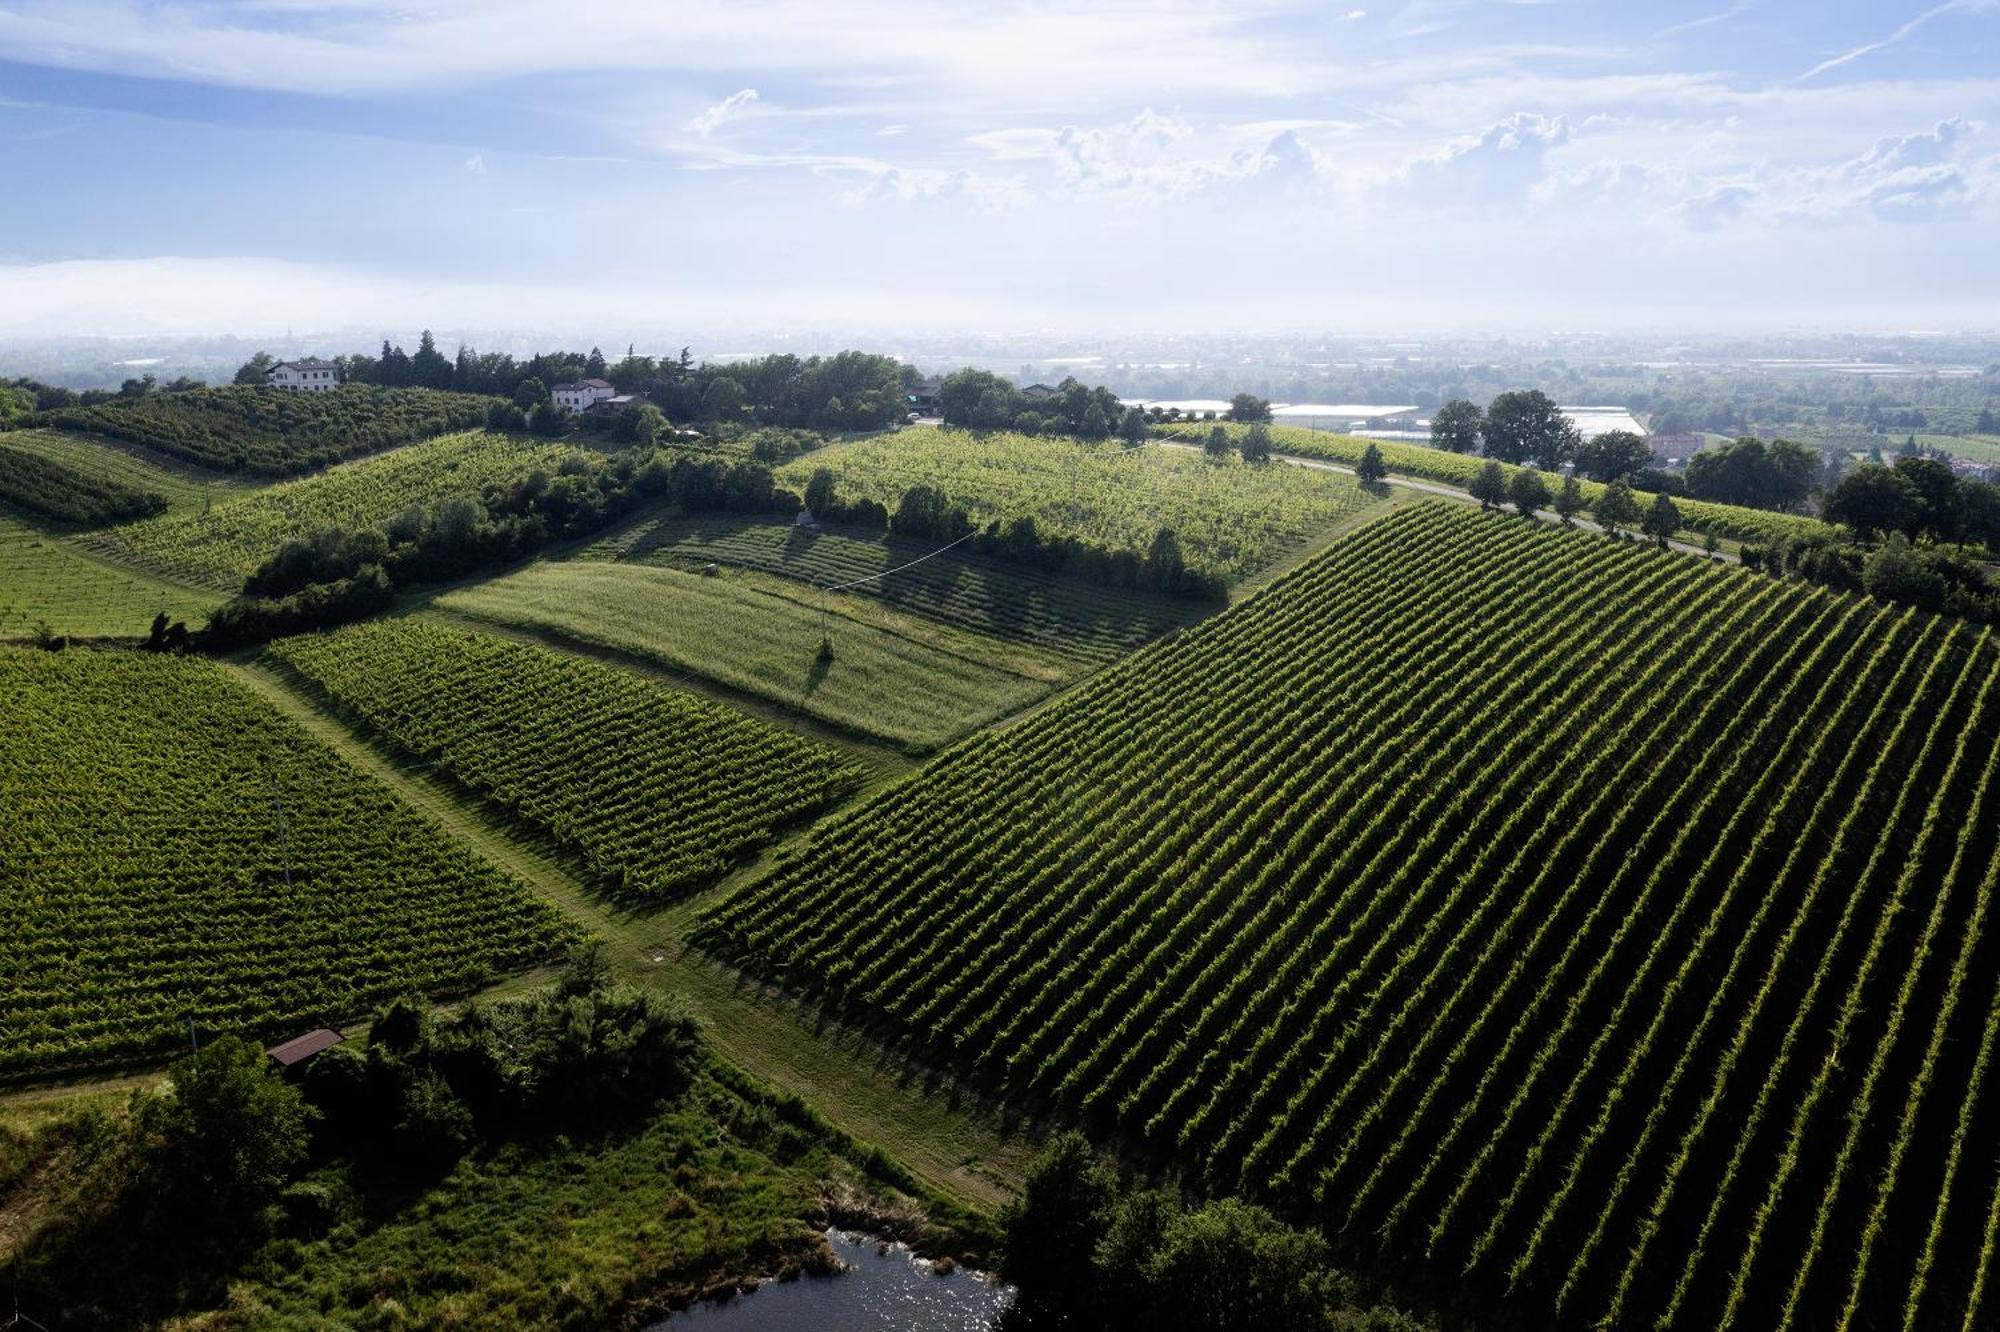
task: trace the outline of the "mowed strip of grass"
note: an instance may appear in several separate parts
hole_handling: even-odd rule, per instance
[[[188,466],[169,464],[140,455],[135,445],[44,429],[25,429],[0,433],[0,445],[43,456],[86,478],[112,486],[120,486],[159,494],[169,502],[165,516],[197,512],[262,488],[265,483],[243,477],[213,474]]]
[[[164,610],[170,617],[198,623],[210,608],[224,600],[220,595],[171,583],[145,573],[112,565],[75,547],[44,524],[0,508],[0,638],[29,637],[42,622],[57,634],[89,637],[144,636],[153,617]]]
[[[709,577],[656,566],[573,561],[538,564],[509,577],[447,594],[433,604],[443,611],[501,627],[609,650],[751,694],[848,732],[914,749],[933,748],[1040,699],[1074,672],[1074,664],[1044,652],[905,616],[871,599],[836,595],[822,596],[794,582],[734,568]]]
[[[1162,634],[1200,619],[1211,608],[1188,600],[1064,577],[955,550],[937,554],[938,543],[860,529],[822,525],[817,530],[799,529],[789,519],[756,515],[701,514],[658,518],[628,527],[581,552],[579,559],[628,560],[687,568],[713,563],[746,567],[811,584],[832,586],[868,579],[851,591],[947,624],[1052,651],[1089,665],[1106,664]]]

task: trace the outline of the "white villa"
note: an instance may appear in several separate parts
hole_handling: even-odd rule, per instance
[[[292,391],[315,392],[332,391],[340,386],[338,369],[333,362],[314,357],[308,357],[299,360],[280,362],[273,367],[268,378],[269,386]]]
[[[609,401],[616,396],[614,387],[605,380],[594,378],[556,384],[551,390],[551,397],[558,407],[573,413],[587,410],[598,403]]]

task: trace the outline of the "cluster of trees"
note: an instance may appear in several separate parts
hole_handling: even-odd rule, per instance
[[[428,508],[414,504],[377,529],[331,529],[288,541],[247,579],[241,594],[213,612],[200,636],[200,646],[215,650],[357,619],[387,608],[398,589],[461,576],[477,569],[520,561],[552,541],[572,540],[603,528],[649,498],[670,497],[689,510],[797,513],[799,497],[776,487],[770,468],[755,462],[734,463],[634,449],[595,466],[580,457],[565,463],[554,477],[539,468],[509,486],[490,486],[479,496],[451,496]]]
[[[1585,511],[1610,535],[1618,536],[1634,527],[1663,546],[1683,525],[1682,515],[1670,496],[1663,492],[1654,494],[1650,503],[1642,506],[1631,484],[1621,479],[1609,483],[1594,502],[1586,501],[1580,484],[1574,475],[1563,478],[1560,487],[1552,490],[1541,471],[1523,468],[1509,476],[1497,461],[1489,461],[1474,477],[1467,490],[1487,511],[1512,503],[1521,515],[1531,517],[1541,509],[1553,509],[1566,525]]]
[[[1073,435],[1087,439],[1104,439],[1122,426],[1128,414],[1116,395],[1103,386],[1087,387],[1071,376],[1064,379],[1051,397],[1031,401],[1013,382],[985,370],[965,368],[944,377],[938,385],[939,412],[947,425],[970,429],[1011,429],[1031,434],[1047,432]],[[1138,428],[1143,436],[1145,416],[1138,414]]]
[[[1700,451],[1689,460],[1685,475],[1686,493],[1696,499],[1781,512],[1796,512],[1817,490],[1824,468],[1818,452],[1787,440],[1764,441],[1751,436]]]
[[[16,1277],[50,1296],[82,1325],[145,1326],[176,1309],[213,1307],[228,1273],[258,1245],[276,1236],[313,1237],[354,1218],[355,1196],[341,1184],[340,1168],[371,1158],[441,1174],[467,1147],[527,1132],[573,1131],[614,1122],[683,1092],[704,1059],[697,1022],[679,1006],[649,992],[612,985],[595,953],[584,952],[552,991],[434,1019],[421,1001],[398,1002],[377,1019],[365,1048],[345,1044],[315,1057],[298,1081],[274,1071],[259,1046],[233,1036],[217,1037],[174,1064],[166,1088],[135,1093],[132,1114],[123,1122],[97,1111],[70,1128],[74,1195],[56,1222],[39,1230],[15,1257]]]
[[[200,389],[207,385],[200,379],[182,376],[162,384],[151,374],[125,379],[117,390],[93,389],[80,391],[23,377],[0,383],[0,426],[33,412],[92,406],[108,403],[146,398],[157,392],[174,393]]]
[[[1547,395],[1539,390],[1509,391],[1496,396],[1484,411],[1468,400],[1455,399],[1440,406],[1432,416],[1432,446],[1460,453],[1484,452],[1487,456],[1512,464],[1531,464],[1550,472],[1574,461],[1583,442],[1574,424]]]
[[[1332,1263],[1328,1244],[1318,1234],[1286,1225],[1263,1208],[1228,1199],[1192,1207],[1170,1192],[1125,1184],[1076,1133],[1054,1138],[1029,1172],[1021,1194],[1001,1212],[1000,1273],[1019,1293],[1003,1326],[1023,1330],[1067,1328],[1128,1332],[1416,1332],[1426,1325],[1382,1303]]]
[[[1888,534],[1947,543],[1975,543],[2000,550],[2000,486],[1959,477],[1948,464],[1930,457],[1900,457],[1893,465],[1865,464],[1844,475],[1823,497],[1822,516],[1852,528],[1864,541]]]
[[[1801,538],[1788,542],[1745,546],[1741,553],[1743,565],[1779,576],[1790,576],[1842,590],[1864,592],[1880,600],[1989,624],[2000,624],[2000,594],[1981,566],[1958,549],[1918,543],[1897,532],[1872,549],[1850,542],[1826,538]]]
[[[1068,536],[1052,536],[1041,531],[1030,514],[990,523],[983,529],[976,529],[966,509],[935,487],[917,484],[904,491],[893,514],[874,501],[843,502],[837,493],[837,479],[830,469],[817,468],[809,479],[803,504],[818,520],[854,525],[939,544],[963,541],[969,551],[1052,573],[1118,587],[1140,589],[1193,599],[1217,599],[1227,596],[1227,583],[1187,566],[1178,535],[1169,527],[1160,527],[1144,556],[1129,550],[1112,550]]]
[[[782,354],[719,365],[695,363],[687,348],[674,357],[646,357],[630,347],[623,359],[609,361],[600,350],[543,352],[524,360],[463,346],[447,358],[426,330],[414,355],[385,340],[378,356],[359,354],[333,358],[344,382],[460,391],[508,399],[526,415],[534,413],[552,385],[587,378],[603,379],[623,394],[640,395],[675,423],[701,421],[834,430],[878,429],[902,420],[906,413],[908,384],[915,382],[915,372],[886,356],[847,350],[829,357]],[[277,360],[261,351],[236,372],[236,384],[264,384]]]

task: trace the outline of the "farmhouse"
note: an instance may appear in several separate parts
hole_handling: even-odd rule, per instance
[[[317,392],[332,391],[340,386],[338,367],[333,362],[314,357],[308,357],[294,361],[279,362],[272,369],[268,378],[269,386],[290,391]]]
[[[919,379],[908,391],[906,398],[910,411],[920,416],[934,416],[939,410],[939,381],[933,378]]]
[[[592,378],[557,384],[551,390],[551,397],[558,407],[572,413],[584,411],[598,403],[612,399],[615,395],[615,388],[605,380]]]

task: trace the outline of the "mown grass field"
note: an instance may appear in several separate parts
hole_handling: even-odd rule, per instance
[[[0,638],[26,638],[45,622],[54,634],[90,637],[144,637],[154,616],[162,610],[197,627],[205,613],[224,599],[221,595],[170,582],[142,571],[118,566],[75,546],[53,527],[0,508]]]
[[[190,1018],[203,1028],[269,1036],[352,1017],[405,992],[468,991],[557,950],[574,933],[557,912],[478,859],[238,686],[213,662],[133,653],[0,648],[0,794],[0,1008],[0,1078],[69,1070],[156,1054],[185,1041]]]
[[[168,500],[167,516],[195,513],[252,492],[267,483],[239,476],[212,472],[147,456],[136,446],[107,438],[97,438],[43,429],[25,429],[0,432],[0,445],[42,455],[87,478],[109,485],[156,493]]]
[[[1209,609],[1178,598],[1066,578],[954,550],[928,559],[938,543],[828,525],[811,532],[795,527],[791,520],[750,515],[663,516],[635,524],[579,553],[581,560],[624,560],[697,570],[711,563],[774,573],[816,587],[867,581],[848,589],[851,596],[877,598],[905,611],[984,635],[1024,643],[1091,666],[1112,661],[1153,638],[1199,619]]]
[[[115,527],[81,538],[90,548],[108,557],[230,592],[289,537],[304,537],[333,526],[377,526],[412,505],[428,505],[453,495],[477,496],[487,484],[509,482],[538,468],[554,474],[565,460],[585,456],[569,446],[476,432],[443,436],[331,469],[311,477],[272,486],[206,511],[184,512]]]
[[[786,825],[804,819],[857,787],[864,776],[857,764],[837,751],[636,673],[539,646],[416,619],[398,619],[277,641],[269,655],[412,756],[434,761],[465,787],[507,809],[574,855],[603,888],[620,898],[661,899],[706,885]]]
[[[581,561],[539,563],[507,577],[452,592],[434,602],[439,610],[490,624],[619,653],[665,669],[704,678],[865,738],[918,749],[932,748],[1041,698],[1077,671],[1074,661],[1016,642],[1001,641],[903,613],[872,598],[819,594],[798,582],[733,568],[710,577],[665,566]]]
[[[1421,504],[1366,526],[1264,592],[1101,675],[1019,726],[978,736],[820,827],[764,878],[707,913],[701,944],[880,1030],[971,1081],[1323,1224],[1357,1262],[1382,1263],[1535,1326],[1974,1329],[1990,1325],[2000,1173],[1993,1136],[2000,971],[2000,655],[1985,631],[1601,538],[1442,504]]]
[[[906,490],[919,484],[939,489],[977,525],[1031,516],[1043,536],[1070,537],[1111,550],[1144,554],[1161,527],[1174,529],[1190,568],[1231,581],[1256,573],[1377,499],[1345,476],[1323,472],[1301,477],[1296,470],[1150,448],[1126,450],[1116,441],[1086,443],[1074,439],[921,427],[820,449],[777,470],[779,483],[802,493],[814,471],[824,466],[836,476],[836,494],[843,503],[872,498],[893,512]]]

